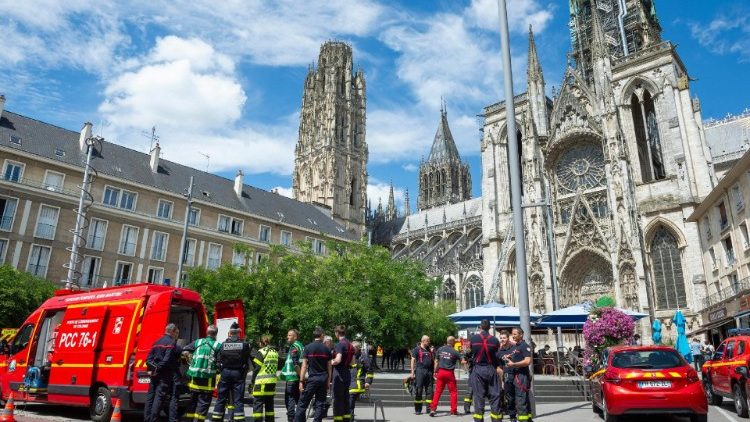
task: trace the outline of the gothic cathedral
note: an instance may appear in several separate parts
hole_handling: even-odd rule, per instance
[[[317,67],[311,67],[305,80],[300,118],[299,137],[295,150],[295,166],[293,176],[293,197],[300,201],[315,204],[329,211],[333,218],[354,234],[361,237],[365,232],[365,210],[366,198],[368,149],[365,138],[365,121],[366,101],[364,73],[360,70],[353,72],[352,47],[343,42],[329,41],[321,47]]]

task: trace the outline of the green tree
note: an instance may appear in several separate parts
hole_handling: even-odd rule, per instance
[[[53,283],[48,280],[36,277],[26,272],[19,271],[8,265],[2,265],[0,269],[0,327],[7,328],[19,327],[30,314],[39,307],[42,303],[53,295],[55,288]]]
[[[239,268],[226,265],[215,271],[195,269],[189,273],[188,286],[200,292],[209,308],[219,300],[242,298],[244,302],[248,334],[255,337],[269,333],[276,343],[284,340],[287,328],[294,327],[300,329],[303,339],[308,339],[314,327],[319,325],[329,330],[339,324],[347,325],[351,337],[360,334],[370,341],[386,346],[401,347],[415,343],[424,333],[440,339],[455,332],[456,327],[447,317],[451,308],[446,304],[433,302],[439,283],[427,277],[421,264],[414,261],[393,261],[388,250],[378,246],[370,247],[363,243],[347,243],[329,242],[327,246],[329,253],[322,257],[314,254],[309,244],[300,244],[300,253],[292,253],[281,247],[271,249],[271,258],[256,265]]]

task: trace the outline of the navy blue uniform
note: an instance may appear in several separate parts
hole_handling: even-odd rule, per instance
[[[339,364],[333,366],[333,378],[332,382],[333,396],[333,413],[334,421],[343,420],[347,420],[351,418],[349,396],[348,392],[351,381],[351,376],[350,369],[354,352],[354,348],[346,338],[342,337],[334,348],[333,357],[335,358],[341,354],[341,359]]]
[[[165,335],[155,342],[148,355],[146,362],[151,374],[150,383],[144,410],[144,422],[157,421],[162,407],[169,398],[169,422],[178,421],[178,406],[176,394],[176,382],[179,372],[179,358],[181,351],[170,335]]]
[[[328,366],[329,362],[332,358],[332,351],[327,347],[320,340],[316,340],[304,347],[302,355],[302,359],[307,361],[307,370],[308,378],[303,391],[295,413],[295,422],[305,422],[307,409],[311,401],[315,398],[313,422],[318,422],[322,421],[326,398],[326,394],[328,379]],[[303,377],[305,374],[299,374]]]
[[[530,365],[522,368],[514,368],[513,372],[511,385],[513,389],[513,395],[515,402],[515,412],[519,421],[529,421],[531,418],[531,410],[529,392],[530,394],[531,380]],[[520,362],[528,357],[532,357],[532,351],[530,346],[523,340],[511,348],[510,359],[513,362]]]
[[[498,365],[497,352],[499,348],[499,341],[496,337],[491,336],[486,330],[472,336],[470,340],[474,366],[470,378],[470,383],[473,393],[473,403],[475,408],[473,415],[474,421],[479,422],[483,421],[485,398],[489,398],[490,408],[490,416],[493,421],[502,418],[500,411],[500,391],[496,368]]]
[[[503,379],[500,380],[503,387],[503,398],[501,402],[501,412],[507,415],[512,419],[514,419],[516,414],[515,405],[515,391],[513,387],[513,384],[515,369],[507,366],[506,357],[510,360],[510,355],[514,349],[514,345],[507,343],[506,346],[498,350],[499,363],[503,370]]]
[[[228,338],[223,344],[218,353],[217,362],[220,369],[221,378],[218,385],[218,395],[212,416],[212,420],[217,421],[223,420],[226,406],[231,394],[233,408],[231,418],[237,421],[245,421],[244,402],[245,378],[248,370],[251,353],[251,349],[249,345],[235,336]]]
[[[415,395],[414,399],[415,411],[419,415],[422,411],[423,404],[432,405],[433,387],[434,357],[432,353],[429,349],[424,349],[421,345],[416,347],[412,351],[412,356],[415,360]]]
[[[351,367],[351,383],[349,388],[350,398],[349,396],[350,409],[350,413],[353,417],[356,402],[359,396],[367,391],[365,387],[366,384],[372,384],[374,375],[374,370],[375,364],[371,358],[364,353],[360,353],[360,355],[355,355]]]

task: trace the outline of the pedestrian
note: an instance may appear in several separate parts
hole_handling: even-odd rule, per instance
[[[294,422],[305,422],[307,409],[311,401],[315,398],[313,422],[322,422],[327,390],[331,377],[331,363],[332,353],[330,349],[323,344],[324,330],[320,327],[316,327],[313,332],[314,340],[303,349],[300,373],[300,383],[299,387],[301,395],[295,414]],[[306,373],[308,377],[306,384],[304,381]]]
[[[324,409],[323,417],[328,419],[328,415],[332,402],[332,393],[329,384],[326,394],[326,399]],[[332,358],[334,349],[333,341],[331,336],[326,335],[323,340],[323,344],[330,350]],[[330,379],[329,382],[330,385]]]
[[[332,388],[333,410],[333,417],[334,421],[348,420],[351,418],[350,409],[350,399],[348,391],[351,383],[351,366],[354,354],[354,349],[352,345],[346,337],[346,326],[340,325],[335,328],[335,334],[338,341],[334,349],[333,358],[331,362],[332,370]]]
[[[454,347],[456,340],[454,336],[449,336],[445,345],[439,348],[436,354],[435,371],[436,388],[432,399],[430,415],[432,417],[436,416],[436,412],[440,397],[446,385],[450,395],[450,415],[458,416],[457,406],[458,402],[457,385],[455,374],[456,363],[460,361],[460,356]]]
[[[501,330],[498,334],[499,344],[499,349],[497,353],[498,357],[498,369],[499,378],[502,389],[502,393],[500,405],[501,415],[508,415],[511,421],[516,420],[515,397],[515,392],[513,386],[514,374],[514,370],[506,365],[512,351],[514,345],[510,340],[510,333],[506,330]]]
[[[354,349],[354,356],[351,368],[351,382],[349,390],[350,415],[353,420],[354,416],[354,411],[356,402],[360,395],[368,391],[373,381],[374,373],[374,360],[361,350],[361,344],[357,341],[353,341],[352,345]]]
[[[462,362],[468,375],[469,380],[471,379],[471,375],[474,367],[474,362],[470,347],[464,351]],[[466,395],[463,400],[464,406],[464,410],[465,414],[471,413],[471,406],[473,402],[473,390],[470,381],[467,386],[467,391]]]
[[[297,404],[300,398],[299,381],[300,361],[304,345],[298,340],[299,336],[299,332],[295,329],[290,329],[287,334],[287,343],[289,347],[287,354],[286,360],[281,372],[281,379],[286,381],[284,398],[287,411],[287,418],[288,422],[293,422]]]
[[[506,360],[505,366],[513,369],[513,381],[512,385],[514,392],[515,408],[518,421],[531,421],[532,417],[530,404],[531,384],[531,374],[529,368],[532,362],[532,349],[524,339],[524,331],[519,327],[512,328],[512,334],[515,344],[512,349],[508,360]]]
[[[700,340],[696,337],[694,337],[690,345],[690,349],[693,360],[694,367],[696,371],[700,373],[703,361],[702,347]]]
[[[416,388],[414,400],[415,408],[415,414],[420,415],[424,404],[430,405],[432,401],[433,389],[434,359],[433,355],[430,351],[430,338],[424,334],[418,346],[414,348],[411,354],[411,362],[410,369],[411,377],[415,379]]]
[[[250,346],[239,338],[240,326],[235,322],[230,326],[228,337],[219,350],[218,354],[217,363],[221,376],[218,386],[218,397],[212,415],[212,421],[222,421],[231,394],[233,408],[231,420],[245,421],[244,404],[245,379],[249,366],[251,351]]]
[[[188,385],[191,395],[191,399],[184,415],[184,421],[204,421],[208,414],[216,379],[216,364],[218,352],[222,344],[216,340],[218,330],[216,325],[208,325],[207,337],[199,339],[183,348],[183,353],[192,355],[187,373],[189,380]]]
[[[489,334],[490,325],[488,320],[482,320],[480,324],[480,332],[472,336],[470,341],[474,363],[474,367],[469,381],[472,386],[474,410],[473,417],[474,421],[482,422],[484,418],[484,411],[485,399],[489,399],[491,420],[501,419],[500,406],[500,390],[497,371],[497,352],[499,348],[499,342],[497,338]]]
[[[712,360],[715,352],[715,349],[713,345],[710,341],[710,340],[706,339],[704,342],[703,350],[704,356],[704,362],[707,361]]]
[[[277,374],[279,357],[278,353],[270,344],[270,337],[267,335],[262,335],[260,341],[260,349],[252,353],[253,371],[253,380],[252,395],[254,400],[253,407],[253,418],[255,422],[270,422],[275,420],[274,403],[275,389],[277,382]]]
[[[174,323],[168,323],[165,328],[165,335],[154,343],[146,359],[146,364],[150,374],[150,383],[146,398],[143,418],[145,422],[154,422],[158,421],[162,407],[168,400],[168,414],[170,422],[176,422],[178,418],[178,403],[174,393],[175,380],[179,371],[179,357],[182,352],[175,342],[179,337],[179,330]]]

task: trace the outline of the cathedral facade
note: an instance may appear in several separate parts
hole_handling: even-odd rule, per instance
[[[708,292],[702,265],[698,226],[685,220],[716,183],[711,154],[706,142],[699,101],[691,95],[689,73],[672,43],[662,39],[661,28],[651,0],[574,0],[570,2],[571,53],[561,86],[549,99],[533,36],[530,28],[526,91],[514,98],[517,134],[506,133],[507,116],[504,101],[484,107],[481,145],[482,198],[456,197],[456,202],[431,203],[433,189],[442,194],[444,178],[432,179],[434,164],[420,171],[418,212],[397,218],[373,218],[374,241],[391,246],[394,259],[422,259],[430,275],[443,279],[442,299],[454,300],[459,310],[492,300],[517,306],[517,292],[507,142],[518,142],[521,165],[530,303],[532,311],[542,313],[553,310],[553,279],[559,288],[559,306],[564,307],[607,295],[613,297],[620,307],[645,312],[667,321],[679,308],[687,315],[689,332],[700,325],[698,313]]]

